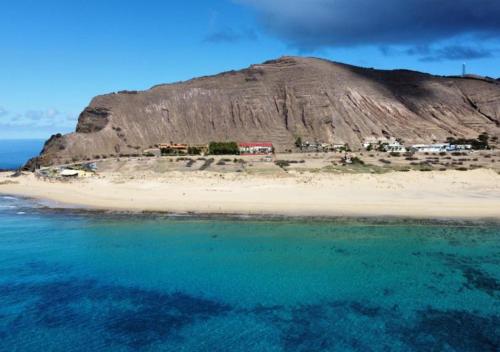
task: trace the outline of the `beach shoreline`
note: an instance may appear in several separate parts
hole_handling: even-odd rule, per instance
[[[330,175],[309,173],[280,176],[256,176],[231,173],[196,172],[190,173],[173,172],[165,175],[138,175],[134,177],[111,173],[69,182],[45,181],[30,174],[11,179],[8,173],[0,173],[0,194],[50,201],[49,208],[67,208],[99,211],[141,213],[164,213],[193,215],[197,214],[234,216],[327,218],[342,217],[383,217],[433,219],[500,219],[500,174],[490,170],[465,171],[391,173],[379,175],[363,174]]]

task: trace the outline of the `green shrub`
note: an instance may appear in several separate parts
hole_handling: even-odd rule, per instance
[[[351,160],[353,165],[365,165],[365,162],[359,158],[357,157],[353,157]]]
[[[209,154],[212,155],[239,155],[239,148],[237,143],[235,142],[211,142],[209,145]]]
[[[379,143],[377,147],[377,151],[381,152],[385,152],[386,150],[387,145],[388,147],[388,143]]]
[[[201,148],[195,147],[188,147],[188,154],[191,155],[201,155],[201,150],[202,152]]]
[[[275,165],[279,166],[280,168],[284,168],[290,166],[290,162],[285,160],[277,160],[276,162],[275,160]]]
[[[477,139],[456,138],[452,137],[447,138],[447,142],[451,144],[458,145],[471,145],[473,150],[483,150],[490,149],[489,142],[490,138],[488,134],[485,132],[481,134],[480,134]]]
[[[302,139],[301,137],[297,137],[295,142],[295,146],[298,148],[302,149]]]

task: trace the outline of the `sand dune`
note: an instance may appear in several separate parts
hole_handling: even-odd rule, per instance
[[[378,175],[360,174],[331,175],[325,174],[302,174],[264,177],[233,173],[221,174],[210,172],[197,172],[191,173],[173,172],[160,176],[147,175],[131,176],[109,173],[91,178],[69,182],[45,181],[38,179],[32,174],[13,179],[6,174],[0,174],[0,193],[50,200],[66,205],[120,211],[144,211],[284,215],[297,216],[382,216],[472,218],[500,218],[500,174],[490,170],[465,171],[391,173]]]

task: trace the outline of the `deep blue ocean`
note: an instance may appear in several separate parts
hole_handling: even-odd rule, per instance
[[[500,223],[465,223],[385,222],[342,220],[290,220],[210,219],[181,217],[114,215],[50,211],[27,200],[0,196],[0,351],[387,351],[500,351]]]
[[[44,140],[36,139],[10,140],[0,140],[0,169],[16,169],[25,164],[27,160],[38,155],[43,148]]]

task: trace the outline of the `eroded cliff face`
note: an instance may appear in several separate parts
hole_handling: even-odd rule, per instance
[[[132,154],[157,144],[169,142],[182,143],[203,143],[228,140],[243,141],[272,141],[278,150],[292,149],[296,136],[306,140],[330,143],[348,143],[354,147],[360,146],[365,138],[371,136],[391,136],[401,138],[408,143],[442,141],[450,136],[475,137],[483,131],[498,136],[500,121],[500,86],[499,82],[474,79],[439,77],[408,71],[382,71],[360,68],[319,59],[286,57],[238,71],[233,71],[180,83],[157,86],[142,92],[122,92],[96,97],[80,116],[75,133],[50,139],[37,162],[42,165],[54,164],[106,155]]]

